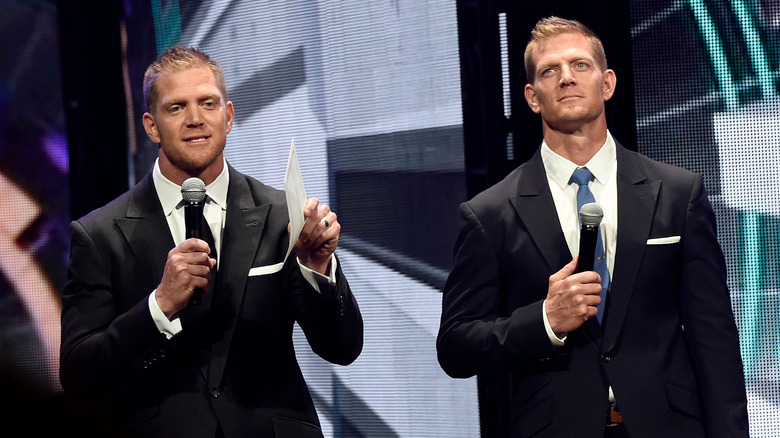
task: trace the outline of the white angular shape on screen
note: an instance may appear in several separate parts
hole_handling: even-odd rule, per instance
[[[780,97],[769,100],[763,100],[743,107],[735,111],[716,113],[713,117],[713,127],[717,142],[720,161],[722,195],[727,205],[745,211],[755,211],[772,215],[780,215],[780,141]]]

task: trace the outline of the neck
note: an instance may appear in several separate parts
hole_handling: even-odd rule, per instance
[[[543,131],[544,139],[550,149],[559,155],[565,158],[579,166],[583,166],[599,151],[606,141],[607,135],[606,123],[601,124],[589,125],[570,132],[563,131],[555,129],[543,122]]]
[[[204,168],[196,169],[185,169],[175,165],[166,158],[164,154],[160,154],[159,165],[162,175],[177,185],[181,185],[187,178],[196,177],[202,180],[206,186],[215,181],[222,171],[224,163],[222,156],[218,157],[212,164]]]

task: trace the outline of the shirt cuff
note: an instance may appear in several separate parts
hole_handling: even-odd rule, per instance
[[[548,318],[546,312],[546,300],[544,300],[542,304],[542,313],[545,329],[551,342],[552,346],[563,346],[565,342],[567,334],[563,334],[563,338],[559,338],[557,334],[553,331],[549,323]]]
[[[337,261],[336,257],[332,255],[329,275],[326,276],[303,265],[296,256],[296,260],[303,275],[307,281],[317,292],[321,293],[323,289],[332,289],[336,283],[335,273],[337,270]]]
[[[173,319],[172,321],[167,318],[157,303],[155,297],[156,290],[150,294],[148,301],[149,308],[154,322],[159,331],[165,335],[167,339],[171,338],[182,330],[181,322],[178,317]]]

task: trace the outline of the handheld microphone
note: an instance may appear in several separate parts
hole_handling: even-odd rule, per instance
[[[581,224],[581,228],[579,250],[579,257],[576,272],[593,271],[594,267],[595,253],[598,237],[599,226],[603,218],[603,210],[601,206],[594,202],[583,204],[579,212],[579,216]]]
[[[202,227],[204,202],[206,194],[205,183],[200,179],[195,176],[184,181],[181,187],[181,192],[184,203],[185,227],[185,239],[194,238],[203,239]],[[203,291],[199,288],[195,290],[190,302],[192,304],[200,304]]]

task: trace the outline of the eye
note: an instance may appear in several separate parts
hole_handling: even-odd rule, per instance
[[[179,112],[183,109],[183,107],[179,105],[173,105],[168,108],[168,113],[173,114],[175,114]]]
[[[590,65],[584,61],[579,61],[575,63],[574,68],[578,70],[583,70],[585,69]]]

